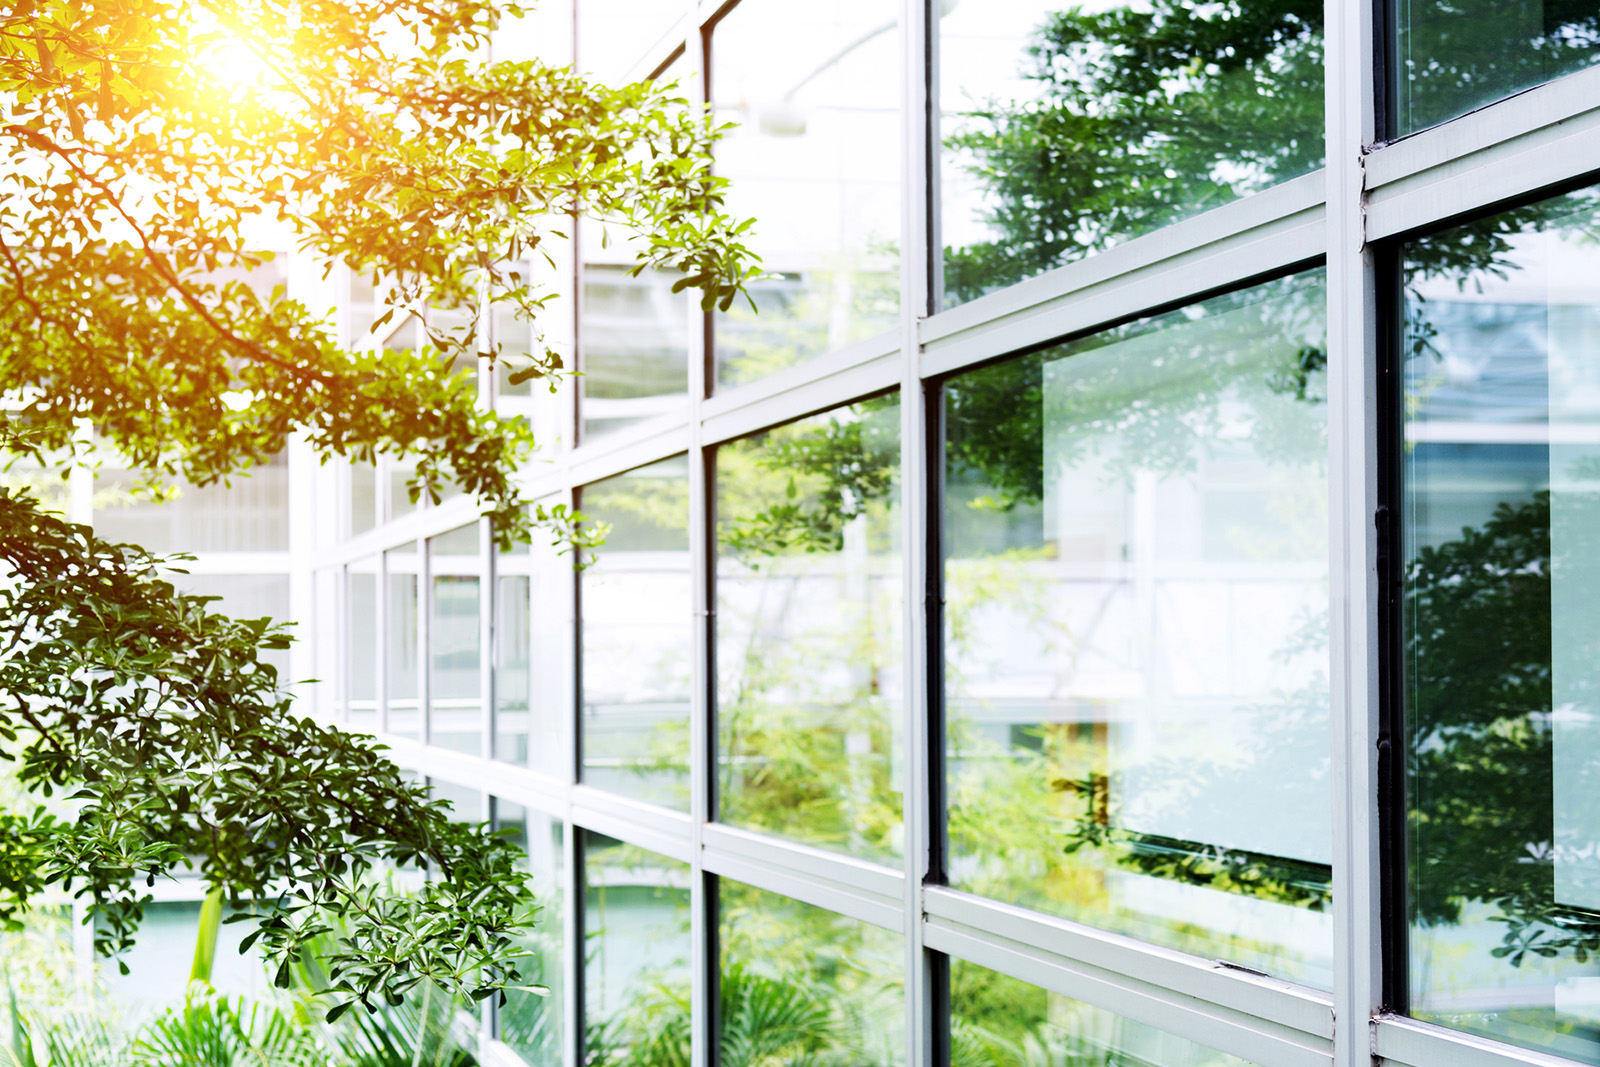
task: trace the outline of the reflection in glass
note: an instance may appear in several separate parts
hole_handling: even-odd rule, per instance
[[[432,590],[428,634],[430,665],[428,742],[432,744],[476,755],[481,753],[482,707],[480,596],[480,548],[478,523],[473,523],[427,540]]]
[[[674,44],[666,39],[683,14],[681,7],[656,0],[576,0],[578,68],[606,85],[618,86],[649,73],[649,68],[667,57]]]
[[[379,730],[378,699],[379,664],[378,654],[381,617],[378,604],[378,561],[374,556],[351,564],[347,573],[348,586],[349,654],[348,698],[350,705],[349,724],[351,729],[375,733]]]
[[[690,292],[673,293],[674,275],[648,270],[635,277],[630,274],[632,244],[620,241],[615,263],[586,262],[582,271],[582,312],[580,331],[582,369],[580,406],[583,437],[590,439],[650,416],[683,409],[687,401],[688,375],[687,347]]]
[[[1590,3],[1561,0],[1400,0],[1395,9],[1397,134],[1410,133],[1456,117],[1516,93],[1600,62],[1600,10]]]
[[[1205,5],[1179,0],[1077,4],[1056,0],[988,0],[943,4],[939,30],[945,304],[952,305],[1319,168],[1323,159],[1322,4],[1317,0],[1233,0]]]
[[[1600,786],[1600,696],[1600,615],[1595,608],[1600,576],[1600,258],[1594,243],[1600,200],[1592,188],[1419,239],[1406,246],[1405,271],[1402,628],[1406,728],[1409,745],[1410,1005],[1413,1015],[1587,1062],[1600,1060]]]
[[[146,495],[133,495],[145,479],[142,473],[129,470],[102,470],[94,476],[93,523],[97,535],[108,541],[136,543],[154,552],[281,552],[289,550],[288,463],[281,452],[245,475],[234,475],[231,485],[216,483],[201,488],[180,480],[165,480],[176,495],[167,501],[153,501]]]
[[[518,962],[524,985],[545,987],[549,992],[543,996],[519,990],[507,990],[505,1003],[494,1010],[495,1037],[507,1044],[531,1067],[561,1067],[565,1010],[564,965],[564,897],[561,889],[565,864],[562,822],[500,798],[491,798],[493,823],[498,830],[511,831],[513,841],[523,850],[527,883],[540,910],[531,931],[517,942],[517,949],[533,955]]]
[[[584,880],[583,924],[586,949],[583,972],[586,1067],[628,1067],[642,1060],[644,1048],[672,1038],[671,1027],[686,1027],[691,993],[690,867],[590,831],[581,832]]]
[[[1228,960],[1322,988],[1331,984],[1327,518],[1324,289],[1316,270],[964,374],[945,385],[945,642],[950,881],[960,887],[1193,953]]]
[[[351,535],[357,535],[372,529],[376,522],[377,488],[377,474],[375,465],[371,463],[354,462],[349,465],[350,493]]]
[[[747,243],[761,258],[767,277],[749,286],[759,314],[745,302],[715,316],[715,381],[719,388],[743,383],[895,327],[898,313],[899,169],[899,5],[892,0],[819,0],[799,6],[778,0],[744,0],[716,25],[711,39],[717,121],[739,123],[716,147],[718,172],[731,180],[726,208],[737,216],[759,220]]]
[[[496,559],[494,686],[493,759],[525,767],[529,765],[530,699],[533,682],[532,660],[533,640],[531,629],[533,612],[531,562],[528,546],[519,544],[510,551],[499,552]]]
[[[891,394],[721,446],[716,451],[717,551],[716,599],[717,731],[717,817],[722,821],[892,864],[901,844],[901,574],[899,556],[899,404]]]
[[[725,1049],[752,1050],[745,1064],[847,1064],[853,1067],[888,1067],[904,1063],[904,945],[898,934],[723,878],[717,887],[720,916],[719,1045]],[[688,1061],[688,1027],[685,1019],[683,1061]]]
[[[419,615],[418,561],[415,544],[385,552],[384,559],[387,573],[385,647],[386,701],[385,730],[402,737],[421,739],[420,705]]]
[[[417,509],[421,496],[416,500],[412,499],[409,484],[415,473],[415,467],[393,457],[385,459],[384,466],[386,483],[385,504],[385,520],[391,521],[411,513]]]
[[[592,566],[581,572],[582,713],[580,727],[583,782],[681,810],[688,809],[689,702],[692,642],[687,461],[681,455],[583,487],[579,504],[585,517],[612,527]]]
[[[950,1062],[968,1067],[1203,1067],[1250,1067],[1246,1061],[963,960],[950,961]]]

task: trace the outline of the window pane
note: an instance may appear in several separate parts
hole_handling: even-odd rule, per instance
[[[690,867],[587,830],[581,831],[585,885],[583,920],[585,939],[584,1002],[587,1067],[624,1067],[640,1061],[647,1046],[655,1050],[674,1040],[680,1027],[686,1044],[690,994]],[[655,1062],[687,1062],[664,1059]]]
[[[1600,729],[1595,726],[1600,677],[1594,652],[1600,631],[1594,596],[1600,574],[1600,255],[1592,240],[1600,215],[1592,189],[1416,240],[1406,248],[1403,483],[1406,536],[1402,590],[1404,694],[1409,744],[1410,988],[1413,1015],[1592,1063],[1600,1054],[1600,867],[1594,842],[1600,837]]]
[[[1593,4],[1542,0],[1399,0],[1396,13],[1396,98],[1398,133],[1409,133],[1437,124],[1600,61],[1600,12]]]
[[[962,960],[950,961],[950,1046],[952,1063],[986,1067],[1188,1067],[1249,1067],[1246,1061]]]
[[[201,488],[180,480],[171,482],[175,497],[162,503],[131,495],[143,475],[131,470],[103,470],[95,476],[93,524],[98,535],[111,542],[132,542],[158,553],[177,552],[265,552],[288,551],[288,463],[282,452],[246,475],[234,475],[231,486],[217,483]]]
[[[779,0],[744,0],[716,25],[710,46],[717,121],[739,123],[717,146],[717,171],[731,180],[726,204],[732,214],[759,220],[747,243],[761,258],[766,278],[749,286],[759,314],[746,302],[716,316],[715,370],[718,387],[737,385],[895,327],[898,313],[900,40],[895,0],[817,0],[801,6]]]
[[[892,864],[901,849],[901,577],[899,551],[899,407],[896,395],[864,402],[721,446],[716,450],[717,548],[716,604],[717,724],[717,813],[720,820]]]
[[[348,612],[350,729],[374,733],[378,730],[378,645],[381,620],[379,614],[377,598],[378,578],[376,557],[351,563],[348,573],[349,591]]]
[[[1045,0],[986,0],[943,4],[939,27],[945,303],[958,303],[1318,168],[1324,157],[1321,0],[1234,0],[1206,5],[1177,0],[1075,4]]]
[[[950,881],[959,887],[1211,958],[1225,959],[1324,989],[1331,984],[1326,418],[1322,273],[1316,270],[964,374],[945,385],[945,648]]]
[[[693,635],[688,538],[688,474],[686,458],[677,457],[583,487],[580,508],[589,519],[612,527],[592,566],[581,573],[582,655],[581,775],[586,783],[681,810],[688,810],[689,701]]]
[[[430,645],[429,742],[446,748],[481,755],[482,711],[479,526],[473,523],[427,540],[432,586],[428,639]]]
[[[496,647],[494,697],[494,759],[520,766],[529,766],[530,698],[532,683],[532,598],[526,546],[521,546],[521,551],[502,554],[497,562],[496,622],[494,636]]]
[[[518,940],[518,950],[534,953],[518,963],[524,985],[544,986],[549,992],[543,996],[518,990],[508,990],[506,1003],[495,1010],[495,1033],[532,1067],[561,1067],[565,1007],[564,970],[564,900],[561,888],[565,866],[562,822],[503,799],[492,798],[495,828],[513,831],[513,839],[523,850],[527,883],[540,910],[530,934]]]
[[[399,736],[420,740],[419,675],[419,598],[416,548],[414,544],[404,548],[387,551],[384,555],[387,572],[386,681],[387,687],[386,730]]]
[[[610,262],[594,262],[591,257],[602,254],[597,237],[586,241],[586,263],[583,268],[582,321],[580,331],[583,376],[580,380],[583,436],[588,439],[652,416],[682,410],[687,406],[689,299],[695,292],[671,292],[676,276],[660,271],[645,271],[636,277],[631,275],[633,243],[615,240],[617,247]],[[584,224],[586,233],[600,224]]]
[[[901,935],[723,878],[719,883],[720,933],[720,1047],[756,1051],[746,1062],[768,1064],[847,1064],[853,1067],[887,1067],[904,1063],[904,947]]]
[[[673,45],[666,40],[668,33],[676,27],[684,12],[682,5],[663,3],[658,0],[577,0],[576,13],[578,24],[577,40],[578,66],[585,73],[609,85],[622,85],[629,76],[642,76],[650,71],[640,68],[665,59]]]
[[[376,523],[377,473],[375,465],[370,463],[354,462],[349,465],[351,534],[357,535],[372,529]]]

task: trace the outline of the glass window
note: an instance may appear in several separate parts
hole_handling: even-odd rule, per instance
[[[583,974],[586,1067],[623,1067],[641,1062],[646,1048],[662,1054],[653,1063],[686,1063],[691,989],[690,867],[587,830],[581,832],[584,879],[583,921],[585,949]],[[673,1050],[685,1053],[674,1059]]]
[[[683,5],[652,0],[576,0],[578,66],[584,73],[609,85],[622,85],[632,76],[643,77],[656,62],[665,59],[674,46],[665,40],[686,13]]]
[[[1397,0],[1395,22],[1396,43],[1395,90],[1397,133],[1409,133],[1452,119],[1508,96],[1600,62],[1600,10],[1590,3],[1555,0]]]
[[[374,528],[377,516],[377,472],[374,463],[353,462],[349,465],[351,534],[358,535]]]
[[[480,615],[481,560],[478,523],[472,523],[427,540],[432,591],[428,635],[430,650],[429,716],[428,739],[431,744],[476,755],[482,751],[482,643]]]
[[[581,573],[582,720],[581,725],[582,778],[586,783],[681,810],[688,810],[689,715],[693,637],[688,534],[689,513],[687,460],[680,456],[583,487],[579,504],[588,520],[611,527],[591,566]]]
[[[721,446],[716,451],[717,542],[716,625],[717,818],[890,864],[901,849],[901,567],[899,553],[899,398],[890,394]]]
[[[351,564],[347,572],[348,588],[348,634],[349,650],[348,697],[350,704],[349,726],[354,730],[375,732],[379,729],[378,702],[379,661],[378,654],[381,623],[378,601],[378,561],[375,556]]]
[[[420,740],[419,584],[418,561],[415,543],[383,553],[387,573],[385,647],[386,699],[385,730],[402,737]]]
[[[531,559],[528,546],[519,544],[511,551],[498,553],[496,560],[496,581],[494,640],[494,759],[524,767],[529,765],[530,703],[533,686],[533,610]],[[555,684],[555,677],[550,677],[544,684]],[[548,738],[541,737],[541,744],[548,743]]]
[[[1402,482],[1405,537],[1401,590],[1403,690],[1409,752],[1410,994],[1413,1015],[1588,1062],[1600,1057],[1600,806],[1597,645],[1600,625],[1593,592],[1600,584],[1600,295],[1600,254],[1594,243],[1600,199],[1592,188],[1415,240],[1405,247]]]
[[[720,967],[718,1024],[722,1049],[751,1050],[737,1062],[752,1064],[848,1064],[852,1067],[889,1067],[904,1064],[904,947],[901,935],[724,878],[718,882]]]
[[[587,217],[578,223],[582,251],[579,344],[582,375],[579,379],[581,439],[590,439],[655,415],[683,411],[687,404],[690,306],[697,306],[698,290],[671,291],[680,275],[649,269],[634,276],[638,253],[649,246],[641,237]],[[661,83],[677,83],[676,94],[686,99],[703,95],[681,55],[658,78]]]
[[[288,551],[289,545],[288,461],[281,452],[247,474],[233,475],[230,486],[218,482],[201,488],[180,480],[167,480],[175,496],[161,502],[134,495],[135,487],[143,482],[145,475],[133,470],[103,470],[95,475],[93,523],[97,534],[106,541],[136,543],[154,552],[261,552]]]
[[[1321,0],[1236,0],[1202,5],[1183,0],[1073,4],[1052,0],[970,0],[943,3],[940,22],[941,198],[945,304],[953,305],[1321,167],[1324,152],[1322,10]]]
[[[653,270],[632,276],[632,242],[617,241],[612,263],[595,261],[601,251],[587,246],[582,274],[582,316],[579,335],[583,376],[578,380],[581,388],[582,435],[588,440],[650,416],[683,410],[687,405],[689,300],[695,291],[672,293],[675,275]],[[599,227],[599,223],[584,223],[585,231]]]
[[[301,632],[298,639],[308,642],[311,661],[310,676],[315,682],[302,684],[302,695],[309,694],[316,714],[323,719],[349,727],[348,692],[343,682],[349,666],[349,657],[344,642],[345,572],[343,567],[322,567],[311,571],[311,613],[309,633]]]
[[[799,6],[779,0],[744,0],[716,25],[711,42],[714,104],[718,120],[739,124],[717,145],[717,171],[731,180],[725,205],[733,215],[758,219],[747,244],[761,256],[765,277],[749,287],[756,309],[743,302],[716,316],[714,338],[716,383],[720,387],[740,384],[895,327],[898,317],[900,202],[900,38],[895,0],[819,0]]]
[[[484,809],[485,795],[481,790],[444,779],[429,777],[427,783],[432,799],[450,804],[452,821],[467,823],[483,822],[487,814]]]
[[[1324,293],[1321,270],[1232,294],[965,374],[945,384],[944,610],[950,881],[961,888],[1326,989],[1331,983],[1327,514]]]
[[[494,824],[497,830],[508,831],[524,853],[523,868],[539,911],[531,931],[517,943],[519,949],[533,954],[518,962],[524,985],[545,987],[545,996],[521,990],[507,990],[505,1003],[494,1010],[494,1036],[511,1047],[530,1067],[559,1067],[563,1062],[563,1039],[565,1014],[564,959],[565,902],[562,888],[566,863],[562,822],[500,798],[491,798]]]
[[[978,1067],[1134,1067],[1249,1067],[1248,1062],[966,961],[950,961],[950,1062]]]
[[[415,474],[415,464],[410,460],[388,457],[384,461],[386,487],[385,500],[385,520],[392,521],[415,511],[422,501],[426,499],[425,493],[420,493],[417,500],[412,500],[409,483]]]

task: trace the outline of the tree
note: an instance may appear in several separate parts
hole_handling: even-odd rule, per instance
[[[77,0],[25,0],[0,13],[0,137],[7,159],[0,202],[0,451],[45,465],[84,457],[86,425],[136,466],[204,485],[264,463],[298,433],[324,459],[370,460],[382,450],[414,459],[413,497],[455,485],[482,502],[503,545],[540,527],[581,544],[572,514],[525,505],[512,474],[533,443],[526,427],[478,407],[468,367],[509,357],[480,345],[471,325],[496,304],[533,323],[549,298],[508,265],[540,252],[580,212],[647,234],[636,269],[666,269],[726,308],[753,271],[708,160],[715,130],[662,87],[602,88],[559,66],[487,58],[498,20],[523,11],[487,0],[201,0],[87,4]],[[5,815],[0,843],[0,921],[10,926],[48,884],[60,882],[89,898],[100,950],[113,955],[132,941],[147,898],[136,883],[193,867],[251,922],[282,983],[312,938],[332,935],[331,986],[368,1006],[395,1001],[425,981],[478,999],[519,981],[509,942],[528,906],[508,843],[480,828],[455,825],[368,742],[299,717],[259,649],[283,647],[288,637],[265,620],[232,622],[172,588],[156,559],[134,546],[109,544],[47,512],[36,493],[0,494],[0,555],[11,575],[0,589],[0,739],[29,791],[73,793],[77,816]],[[424,322],[427,342],[418,353],[340,344],[319,311],[276,292],[264,298],[238,277],[268,259],[249,237],[264,226],[388,289],[401,315],[450,308],[459,327]],[[430,872],[427,884],[411,897],[385,895],[374,878],[381,865],[412,863]],[[512,367],[512,381],[560,376],[561,356],[544,346]]]

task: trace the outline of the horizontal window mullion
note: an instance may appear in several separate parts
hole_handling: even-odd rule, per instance
[[[688,815],[615,795],[589,786],[573,786],[567,816],[575,827],[594,831],[627,844],[635,845],[682,863],[689,863],[692,852],[692,822]]]
[[[1129,976],[1125,973],[1050,952],[1047,948],[1014,940],[930,914],[925,921],[926,947],[976,964],[1209,1047],[1256,1063],[1276,1067],[1324,1067],[1332,1061],[1332,1040],[1222,1004]]]
[[[1105,327],[1313,262],[1326,253],[1323,198],[1324,172],[1319,171],[1021,283],[921,322],[924,379],[941,376],[1001,355]]]
[[[1371,152],[1367,160],[1367,240],[1374,241],[1418,230],[1485,207],[1531,196],[1542,190],[1574,182],[1600,170],[1600,70],[1581,72]]]
[[[733,878],[865,921],[896,930],[902,929],[904,872],[803,845],[795,844],[753,832],[708,823],[703,830],[703,860],[706,870]]]
[[[898,334],[885,334],[795,366],[745,387],[729,390],[706,401],[703,407],[703,442],[709,446],[883,392],[900,382],[901,353]]]
[[[1057,960],[1068,966],[1084,965],[1216,1004],[1236,1012],[1295,1030],[1325,1041],[1333,1037],[1332,997],[1279,980],[1063,919],[941,887],[930,887],[924,894],[924,910],[930,925],[1027,946],[1043,958]]]
[[[1452,1067],[1571,1067],[1575,1061],[1545,1053],[1503,1044],[1471,1034],[1400,1016],[1381,1016],[1373,1021],[1373,1049],[1377,1063],[1394,1067],[1435,1067],[1440,1064],[1448,1064]]]

